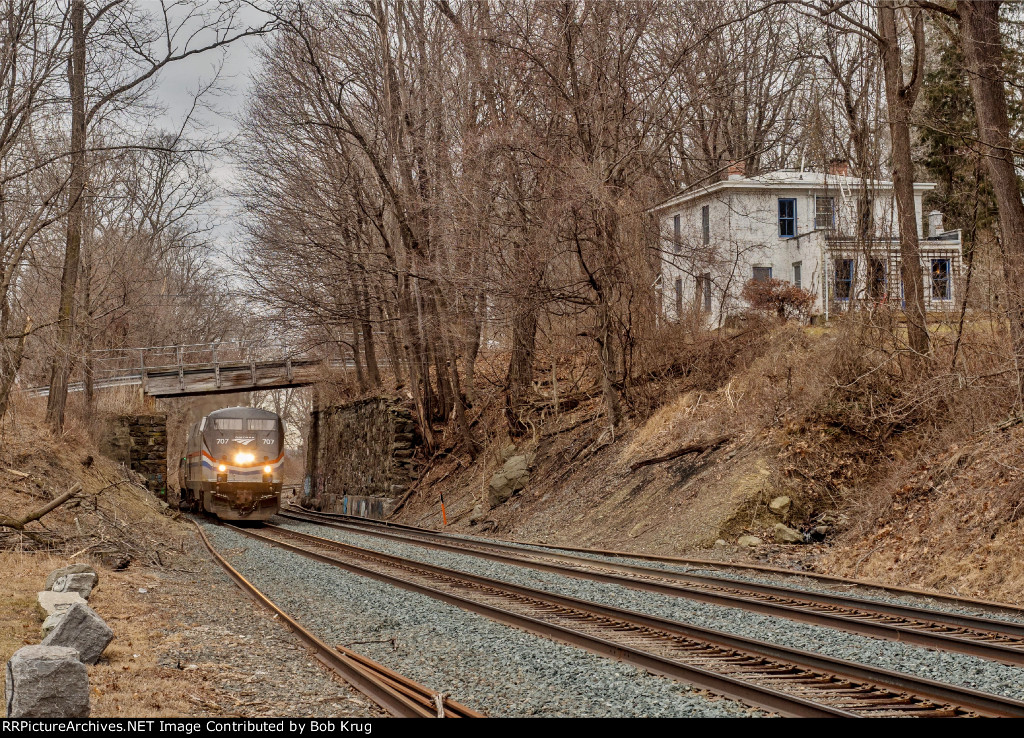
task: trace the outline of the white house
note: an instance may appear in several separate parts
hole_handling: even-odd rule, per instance
[[[725,317],[746,307],[740,293],[748,280],[773,278],[787,281],[814,294],[812,313],[827,315],[861,303],[902,301],[898,227],[892,182],[846,176],[845,166],[833,166],[828,173],[784,169],[748,178],[735,166],[724,179],[689,188],[651,209],[660,220],[662,238],[661,272],[658,283],[663,315],[672,321],[692,311],[703,314],[708,323],[716,325]],[[922,215],[922,196],[936,185],[917,182],[914,189],[927,310],[945,310],[954,308],[962,256],[960,231],[943,231],[941,213],[929,213],[927,233]]]

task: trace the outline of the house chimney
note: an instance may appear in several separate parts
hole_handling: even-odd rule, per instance
[[[736,161],[730,164],[727,171],[727,178],[731,180],[734,179],[740,179],[744,177],[745,171],[745,161],[739,160],[741,161]]]
[[[829,162],[828,173],[835,176],[849,176],[849,164],[847,160],[843,159],[834,159]]]
[[[934,210],[928,214],[929,233],[929,237],[934,237],[944,233],[943,224],[943,215],[940,211]]]

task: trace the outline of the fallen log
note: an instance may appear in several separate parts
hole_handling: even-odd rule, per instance
[[[3,515],[0,515],[0,526],[6,527],[21,531],[29,523],[38,520],[47,514],[70,500],[74,497],[83,489],[81,483],[76,483],[64,493],[45,505],[19,518],[14,518]]]
[[[689,444],[667,454],[642,460],[634,463],[630,466],[630,471],[633,472],[643,467],[672,460],[691,453],[703,453],[717,448],[731,440],[731,436],[723,435],[707,441]]]

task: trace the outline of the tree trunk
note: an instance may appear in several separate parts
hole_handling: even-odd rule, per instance
[[[84,16],[85,0],[72,0],[70,12],[73,36],[72,53],[68,66],[72,116],[69,204],[67,223],[65,256],[62,275],[58,317],[58,336],[51,369],[50,390],[47,403],[46,420],[57,433],[63,429],[71,362],[74,303],[81,251],[85,179],[86,114],[85,107],[85,68],[86,54]]]
[[[1007,310],[1019,386],[1024,393],[1024,374],[1021,370],[1021,361],[1024,356],[1024,204],[1015,166],[1002,64],[1003,46],[998,19],[1000,2],[969,2],[961,1],[956,5],[960,15],[961,40],[976,112],[979,135],[987,168],[998,206],[1001,244],[1007,299]]]
[[[458,367],[458,358],[451,333],[441,329],[438,338],[438,351],[443,357],[442,363],[447,369],[446,383],[450,387],[452,410],[466,449],[473,460],[478,456],[480,448],[471,430],[466,412],[466,408],[462,391],[460,375]],[[455,325],[444,297],[432,286],[433,307],[441,326]]]
[[[465,339],[466,351],[465,372],[464,395],[469,406],[473,405],[476,399],[475,390],[475,365],[479,352],[482,335],[482,323],[486,302],[483,293],[478,293],[474,299],[475,305],[470,317]]]
[[[505,409],[506,419],[513,435],[522,435],[528,428],[522,420],[522,415],[529,402],[532,392],[533,365],[537,324],[537,310],[531,303],[513,305],[512,330],[512,340],[506,384],[506,404]]]
[[[406,275],[399,275],[399,319],[402,331],[403,351],[409,375],[409,386],[417,413],[421,432],[424,439],[424,444],[428,452],[433,451],[435,447],[435,441],[431,424],[429,388],[429,367],[423,360],[422,341],[417,329],[416,313],[416,301]],[[426,377],[425,383],[423,377],[425,373]]]
[[[350,325],[352,336],[352,346],[353,364],[355,371],[357,383],[360,392],[365,391],[366,385],[363,369],[360,348],[360,332],[356,321],[352,321]]]
[[[8,407],[10,394],[24,355],[24,349],[27,336],[31,333],[32,327],[31,318],[27,318],[17,342],[16,348],[9,354],[5,349],[2,359],[0,375],[0,422],[5,415]]]
[[[923,73],[924,35],[922,10],[914,10],[915,69],[909,82],[905,87],[903,77],[903,65],[896,21],[895,0],[883,0],[878,8],[878,31],[881,38],[881,54],[885,84],[892,152],[893,185],[898,215],[900,238],[901,270],[909,344],[912,350],[921,355],[929,353],[930,344],[925,311],[924,290],[914,197],[914,172],[911,154],[910,127],[910,114],[915,102]]]
[[[610,428],[614,430],[622,422],[622,413],[617,370],[618,364],[618,348],[616,344],[612,323],[611,308],[606,303],[602,302],[598,306],[598,323],[597,327],[598,335],[597,339],[602,376],[601,381],[602,392]]]
[[[84,385],[86,405],[90,415],[95,407],[95,386],[94,361],[92,353],[94,341],[93,332],[93,312],[91,288],[91,268],[89,248],[88,245],[83,251],[82,263],[83,305],[85,316],[83,355]]]
[[[372,324],[370,318],[370,310],[365,286],[361,284],[359,288],[359,312],[364,351],[364,357],[369,384],[373,388],[378,387],[381,383]]]

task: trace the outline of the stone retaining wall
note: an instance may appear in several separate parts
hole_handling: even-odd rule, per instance
[[[165,414],[115,416],[108,419],[104,433],[99,445],[102,453],[145,477],[147,489],[161,497],[166,496],[167,480],[167,435]]]
[[[417,464],[413,457],[419,438],[411,411],[393,398],[377,397],[312,411],[307,445],[307,481],[304,492],[304,504],[314,509],[342,513],[343,497],[396,499],[406,492],[417,476]]]

